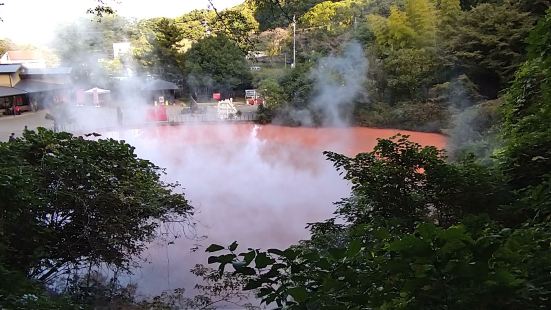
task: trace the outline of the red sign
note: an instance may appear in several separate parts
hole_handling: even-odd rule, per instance
[[[213,99],[216,100],[221,100],[221,94],[219,93],[213,93]]]

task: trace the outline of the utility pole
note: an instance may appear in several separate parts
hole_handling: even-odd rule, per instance
[[[297,16],[293,15],[293,59],[292,68],[295,68],[296,64],[296,17]]]

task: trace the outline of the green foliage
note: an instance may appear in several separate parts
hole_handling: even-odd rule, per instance
[[[264,79],[258,86],[258,88],[261,93],[263,98],[265,101],[264,106],[272,109],[276,109],[284,104],[285,104],[285,94],[276,79]]]
[[[318,4],[313,7],[300,18],[303,27],[324,27],[327,32],[334,32],[351,25],[353,21],[353,16],[352,7],[353,1],[349,0],[336,2],[329,1],[325,1]]]
[[[300,65],[295,68],[288,71],[277,80],[272,78],[261,81],[258,86],[261,90],[262,94],[267,100],[266,106],[259,110],[262,122],[270,122],[275,118],[276,122],[294,126],[299,125],[292,114],[299,111],[308,109],[308,105],[313,89],[314,83],[310,76],[310,65]]]
[[[188,77],[188,83],[192,88],[199,87],[209,87],[220,90],[234,90],[238,89],[242,90],[250,85],[252,78],[242,50],[233,41],[222,35],[204,38],[192,46],[192,47],[186,54],[185,66]]]
[[[442,69],[435,54],[429,49],[410,49],[402,48],[395,51],[390,51],[384,63],[384,67],[387,74],[387,82],[389,87],[393,90],[392,95],[393,99],[392,102],[402,99],[423,99],[428,97],[428,87],[434,84],[437,71]]]
[[[398,230],[412,231],[417,221],[435,222],[445,227],[455,224],[465,215],[491,212],[491,206],[503,198],[503,192],[498,188],[499,180],[492,175],[490,170],[477,164],[471,158],[453,165],[446,163],[443,153],[432,147],[421,147],[417,144],[408,141],[405,137],[399,136],[394,140],[381,139],[372,152],[358,155],[355,159],[332,153],[326,153],[329,160],[333,161],[336,168],[345,172],[344,178],[352,184],[353,194],[351,198],[345,199],[337,204],[337,213],[344,217],[347,222],[354,224],[372,223],[374,221],[390,222]]]
[[[506,142],[501,158],[504,171],[509,175],[515,188],[519,189],[540,184],[547,178],[551,169],[550,161],[551,155],[551,130],[548,125],[551,114],[551,54],[549,50],[549,29],[551,29],[551,11],[548,11],[547,16],[541,20],[530,36],[530,58],[518,71],[514,81],[506,96],[506,103],[503,108],[505,120],[503,128],[503,135]]]
[[[405,12],[410,27],[415,30],[417,35],[415,39],[422,46],[424,46],[433,44],[436,38],[437,12],[431,0],[405,0]]]
[[[259,43],[258,47],[263,50],[267,51],[267,55],[271,57],[281,55],[283,50],[290,39],[290,35],[288,31],[282,28],[276,28],[276,29],[264,31],[265,32],[260,33],[258,39]]]
[[[429,0],[412,0],[405,2],[404,11],[392,5],[388,18],[378,15],[368,15],[368,22],[374,34],[378,53],[382,59],[384,72],[376,82],[378,85],[385,84],[381,89],[388,88],[391,103],[404,100],[422,100],[427,98],[428,90],[439,78],[438,72],[443,69],[442,59],[438,55],[436,47],[437,29],[438,22],[437,17],[439,12]],[[441,6],[442,14],[446,14],[447,7]]]
[[[455,159],[474,154],[479,161],[483,161],[490,165],[493,161],[492,157],[496,149],[500,147],[500,138],[498,132],[498,128],[502,121],[502,116],[500,112],[500,108],[502,104],[502,100],[492,100],[483,102],[475,106],[469,107],[460,112],[456,112],[451,120],[450,129],[445,133],[449,136],[447,149],[450,154],[450,158]]]
[[[251,38],[258,28],[258,22],[254,19],[252,11],[246,7],[241,9],[230,9],[222,11],[213,22],[213,31],[218,35],[224,35],[237,43],[240,48],[245,52],[255,49],[255,43]]]
[[[383,229],[373,229],[369,241],[351,241],[346,245],[321,251],[306,248],[262,251],[254,250],[237,255],[230,254],[231,258],[253,271],[246,289],[255,289],[266,304],[276,303],[279,308],[301,309],[310,308],[344,309],[365,308],[390,309],[463,309],[467,308],[496,309],[524,308],[537,309],[544,307],[549,291],[541,290],[545,284],[539,281],[526,281],[528,277],[533,280],[539,277],[530,266],[544,267],[549,260],[549,254],[543,254],[549,246],[540,247],[536,250],[530,248],[535,242],[520,243],[528,238],[533,237],[538,240],[545,240],[550,234],[542,231],[535,235],[523,231],[499,230],[489,225],[477,229],[460,225],[442,229],[432,224],[419,224],[413,232],[397,236],[390,234]],[[534,258],[529,262],[520,262],[518,252]],[[256,264],[257,257],[266,257],[271,264]],[[236,273],[243,273],[242,269],[236,268]],[[530,256],[542,253],[543,257]]]
[[[503,89],[512,78],[515,71],[525,58],[524,53],[526,47],[525,40],[534,23],[534,18],[528,13],[521,11],[516,5],[506,4],[482,4],[461,15],[457,25],[449,35],[449,53],[456,57],[471,79],[480,86],[482,94],[491,98],[495,98],[498,92]]]
[[[333,153],[325,153],[352,186],[352,196],[337,203],[336,217],[320,223],[310,224],[311,238],[285,250],[271,249],[264,251],[253,249],[237,254],[236,242],[222,255],[209,257],[209,263],[218,263],[221,271],[231,263],[235,273],[248,277],[244,290],[255,290],[264,303],[288,309],[546,309],[551,297],[551,225],[551,179],[549,162],[551,146],[549,126],[551,95],[550,56],[547,43],[551,21],[551,10],[530,35],[530,58],[518,71],[503,105],[503,147],[498,157],[500,164],[493,168],[479,165],[472,155],[454,163],[448,163],[442,152],[430,147],[423,148],[401,137],[380,141],[371,153],[359,154],[355,159]],[[474,108],[488,108],[495,115],[495,102]],[[218,252],[225,247],[213,247]]]
[[[38,284],[26,278],[24,274],[7,268],[0,263],[0,288],[0,307],[3,309],[10,309],[31,310],[38,309],[53,310],[78,309],[77,305],[73,303],[70,299],[65,296],[52,296],[46,293],[44,289]]]
[[[353,185],[353,196],[338,205],[337,214],[343,224],[336,224],[337,218],[311,225],[312,239],[284,250],[274,249],[263,251],[252,249],[239,253],[234,242],[223,255],[209,257],[209,263],[218,263],[221,273],[231,264],[235,273],[246,277],[245,290],[254,290],[264,303],[291,309],[317,308],[332,309],[458,309],[540,309],[544,308],[551,293],[549,274],[551,257],[549,224],[527,224],[515,229],[504,227],[500,219],[504,215],[497,208],[508,200],[499,174],[470,160],[452,164],[446,163],[442,153],[431,147],[422,148],[402,138],[394,140],[380,140],[374,151],[351,158],[328,152],[328,157]],[[549,197],[549,192],[540,187],[540,203]],[[213,245],[209,248],[213,252],[225,251],[226,247]]]
[[[423,47],[432,46],[436,37],[436,10],[429,0],[407,0],[404,12],[395,6],[390,8],[390,14],[388,18],[383,17],[379,15],[369,15],[368,19],[373,28],[376,38],[376,42],[380,47],[394,50],[402,48]]]
[[[540,57],[544,60],[550,61],[551,55],[551,8],[545,17],[540,20],[535,28],[531,32],[527,41],[529,45],[528,49],[529,55],[528,53],[529,58],[534,59]]]
[[[0,143],[0,152],[3,156],[0,162],[0,233],[2,237],[0,244],[0,260],[4,265],[29,277],[45,281],[57,275],[83,266],[104,264],[123,269],[129,266],[135,257],[141,253],[147,243],[155,236],[157,228],[163,223],[183,223],[191,213],[191,209],[183,195],[172,193],[177,185],[160,181],[162,170],[148,161],[137,158],[131,145],[110,139],[94,141],[72,136],[68,133],[56,133],[40,128],[36,131],[26,131],[23,137],[14,142]]]
[[[209,25],[213,23],[216,19],[216,15],[214,11],[210,10],[194,10],[175,19],[175,20],[183,35],[185,39],[191,40],[195,42],[201,39],[206,35]]]
[[[300,17],[317,4],[325,1],[322,0],[249,0],[248,2],[250,6],[254,8],[254,18],[258,21],[260,32],[278,27],[285,27],[292,23],[292,16]]]
[[[183,73],[183,53],[185,44],[184,39],[184,34],[173,19],[162,18],[151,22],[149,28],[145,28],[145,40],[143,49],[134,52],[135,57],[139,60],[145,70],[157,74],[162,78],[174,81],[182,79]]]

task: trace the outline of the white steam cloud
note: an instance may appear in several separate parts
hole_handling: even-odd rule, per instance
[[[341,127],[349,124],[353,108],[355,103],[355,99],[362,90],[367,77],[368,66],[368,62],[365,56],[361,45],[357,42],[353,42],[346,45],[342,55],[333,55],[322,58],[314,69],[310,73],[311,78],[316,82],[314,90],[315,94],[311,101],[310,105],[321,113],[323,126],[336,126]]]
[[[309,101],[307,109],[294,110],[290,112],[290,116],[293,121],[306,126],[312,126],[316,124],[332,127],[345,127],[350,124],[353,110],[358,97],[364,89],[365,84],[369,67],[368,61],[364,53],[362,46],[357,42],[353,41],[345,45],[340,55],[331,55],[321,58],[316,65],[309,73],[309,78],[314,81],[313,92],[312,97]]]

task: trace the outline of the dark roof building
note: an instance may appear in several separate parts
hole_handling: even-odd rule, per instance
[[[30,93],[46,92],[49,91],[67,89],[68,85],[49,83],[37,80],[24,79],[17,83],[14,88]]]
[[[14,88],[10,87],[0,86],[0,97],[7,97],[21,95],[25,94],[27,93],[23,90],[21,90]]]
[[[72,68],[68,67],[46,68],[29,68],[23,67],[21,74],[26,76],[41,75],[67,75],[71,74],[72,70]]]
[[[0,73],[15,73],[19,70],[20,70],[22,66],[19,64],[4,64],[0,65]]]

